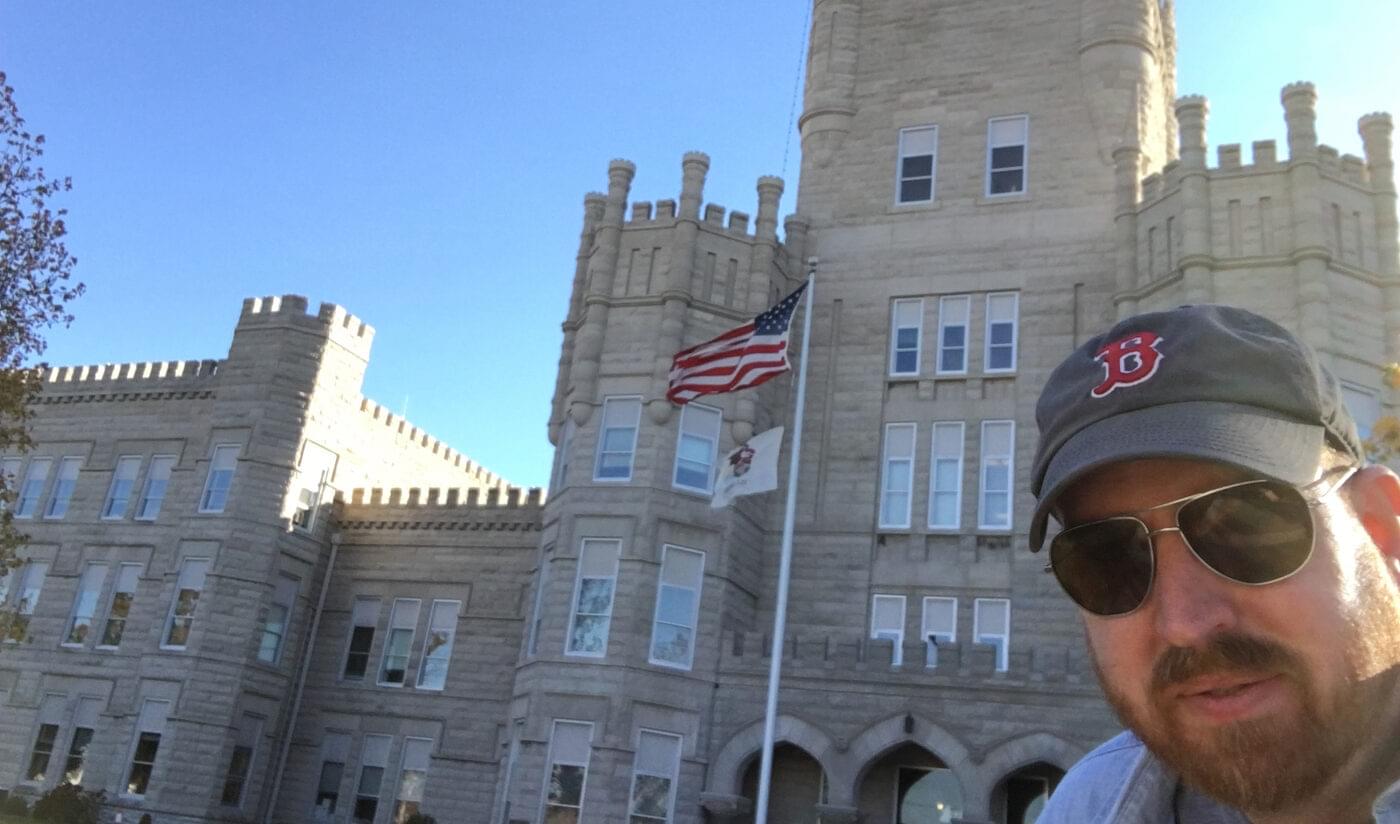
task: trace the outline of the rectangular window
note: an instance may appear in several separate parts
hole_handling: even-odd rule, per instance
[[[1012,502],[1014,471],[1014,421],[984,421],[982,425],[981,450],[981,498],[979,510],[979,529],[1010,530],[1012,523]]]
[[[140,563],[122,563],[119,568],[114,585],[103,633],[98,646],[104,648],[117,648],[120,644],[136,593],[141,567]]]
[[[258,717],[245,713],[234,731],[234,744],[221,795],[221,805],[236,807],[242,806],[245,791],[251,771],[258,742],[261,736],[262,721]]]
[[[137,738],[131,759],[131,763],[124,793],[131,796],[144,796],[147,792],[164,730],[170,709],[170,701],[148,699],[144,702],[137,721]]]
[[[1381,407],[1378,395],[1375,391],[1356,384],[1343,381],[1341,385],[1341,392],[1344,404],[1356,423],[1359,435],[1363,440],[1369,438],[1373,427],[1381,415]]]
[[[695,632],[703,577],[705,553],[668,545],[663,547],[662,565],[660,570],[650,655],[650,663],[690,670],[693,661]]]
[[[210,563],[209,559],[187,558],[182,562],[177,582],[177,591],[171,609],[166,632],[162,647],[170,649],[184,649],[187,644]]]
[[[877,594],[873,596],[872,611],[871,638],[893,641],[891,666],[900,666],[902,662],[902,651],[905,621],[905,596]]]
[[[342,781],[350,747],[350,736],[339,733],[328,733],[323,740],[321,762],[315,799],[315,807],[318,815],[328,818],[336,810]]]
[[[964,436],[964,422],[935,422],[932,426],[932,434],[928,525],[930,529],[955,530],[960,527],[961,503],[961,486],[963,474]]]
[[[620,541],[585,539],[581,546],[574,600],[574,605],[566,650],[567,654],[604,657],[606,653],[620,547]]]
[[[449,669],[459,614],[462,605],[460,601],[434,600],[431,605],[428,629],[421,661],[420,672],[416,686],[421,689],[444,690]]]
[[[918,375],[920,368],[920,347],[923,311],[923,299],[903,299],[894,301],[892,311],[890,375]]]
[[[124,517],[129,503],[142,460],[140,456],[123,456],[118,459],[104,504],[101,517],[105,519],[120,519]]]
[[[1026,161],[1028,126],[1028,116],[1013,116],[988,120],[987,186],[986,195],[995,196],[1022,193],[1026,188]]]
[[[66,515],[82,464],[82,457],[64,457],[61,461],[56,482],[45,511],[45,518],[52,519],[61,519]]]
[[[1007,671],[1009,666],[1009,622],[1010,602],[1006,599],[977,598],[974,604],[974,643],[996,646],[996,671]]]
[[[879,527],[884,528],[906,528],[910,527],[911,496],[914,468],[914,454],[917,426],[913,423],[893,423],[886,425],[881,485]]]
[[[66,646],[82,646],[87,640],[93,629],[100,594],[104,584],[108,568],[105,563],[90,563],[80,577],[71,617],[62,643]]]
[[[20,578],[17,602],[14,606],[14,613],[11,618],[9,641],[14,642],[23,640],[27,637],[29,624],[37,608],[49,566],[46,562],[29,561],[17,570],[12,569],[7,577],[18,574]]]
[[[235,473],[239,450],[239,446],[235,444],[224,444],[215,446],[211,459],[205,486],[200,500],[199,513],[218,513],[224,510]]]
[[[627,481],[631,479],[641,408],[641,398],[607,398],[604,403],[594,477],[594,481]]]
[[[366,673],[380,609],[380,600],[375,598],[357,598],[354,603],[351,619],[352,626],[342,676],[347,679],[362,679]]]
[[[32,518],[37,508],[39,500],[43,493],[53,462],[51,458],[36,458],[31,460],[18,493],[14,515],[17,518]]]
[[[378,680],[379,686],[402,686],[405,681],[408,663],[421,607],[421,599],[396,599],[392,606]]]
[[[410,817],[419,813],[429,769],[433,740],[425,738],[410,737],[405,739],[404,743],[398,793],[391,824],[406,824]]]
[[[298,468],[298,483],[297,496],[292,518],[293,527],[304,530],[313,530],[316,517],[334,472],[336,457],[334,453],[314,443],[308,441],[304,444]]]
[[[135,519],[145,521],[155,520],[159,513],[169,482],[170,477],[175,461],[175,456],[153,456],[149,468]]]
[[[923,602],[922,635],[926,645],[926,667],[936,667],[938,662],[938,649],[940,645],[955,643],[957,639],[957,597],[924,597]]]
[[[630,816],[629,824],[669,824],[672,820],[681,749],[681,736],[673,734],[641,730],[635,757],[629,808]]]
[[[990,373],[1015,371],[1017,361],[1018,325],[1018,294],[1013,292],[987,295],[986,338],[984,369]]]
[[[80,698],[74,718],[74,731],[67,754],[64,773],[64,782],[76,786],[82,786],[83,782],[87,752],[93,738],[100,714],[102,703],[101,699],[90,697]]]
[[[275,585],[272,599],[264,623],[257,656],[260,661],[270,664],[277,664],[280,660],[289,621],[294,609],[299,589],[299,579],[285,575],[279,575]]]
[[[936,374],[943,375],[961,375],[967,373],[967,353],[970,304],[971,300],[969,296],[945,296],[940,299],[939,321],[938,358]]]
[[[591,751],[593,724],[585,722],[555,720],[551,732],[548,773],[546,779],[543,820],[549,824],[578,824],[582,816],[586,780]]]
[[[896,202],[901,204],[929,202],[934,199],[937,143],[937,126],[924,126],[901,129],[899,136],[899,155]]]
[[[365,735],[363,743],[359,776],[356,785],[356,794],[352,819],[356,822],[374,823],[382,788],[383,778],[393,737],[384,735]]]
[[[673,483],[676,487],[709,494],[712,490],[713,471],[720,434],[722,419],[720,410],[689,402],[682,408]]]
[[[571,456],[577,427],[572,418],[566,415],[561,431],[557,471],[551,488],[551,492],[564,488],[567,483]]]
[[[55,748],[67,700],[66,696],[61,694],[47,694],[40,705],[39,723],[25,776],[27,781],[44,784],[49,776]]]

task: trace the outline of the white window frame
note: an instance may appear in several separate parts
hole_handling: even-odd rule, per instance
[[[67,620],[60,646],[72,648],[82,648],[93,634],[97,625],[97,616],[109,566],[103,562],[89,562],[80,575],[74,601]],[[88,629],[81,639],[75,642],[71,640],[80,620],[85,621]],[[88,601],[84,605],[85,595]]]
[[[168,492],[171,474],[177,461],[177,455],[153,455],[149,464],[136,512],[133,519],[137,521],[150,522],[157,520],[165,497]],[[158,496],[153,486],[157,483],[161,484]]]
[[[372,650],[375,639],[378,634],[378,623],[384,600],[376,596],[356,596],[352,602],[349,625],[349,629],[339,667],[337,680],[346,681],[364,681],[368,674],[368,666],[372,661]],[[371,631],[369,645],[363,653],[365,657],[365,665],[362,673],[357,676],[346,675],[346,671],[353,649],[355,630],[361,627],[368,627]],[[363,604],[372,605],[373,619],[371,623],[357,623],[355,616],[358,605]]]
[[[986,169],[984,179],[984,193],[989,198],[1023,197],[1028,193],[1029,141],[1029,116],[1025,114],[989,118],[987,125]],[[1000,171],[1004,172],[1018,169],[1021,174],[1019,190],[999,193],[993,193],[992,188],[993,173]],[[1023,124],[1021,142],[994,142],[993,135],[996,124],[1020,120]],[[993,149],[1010,147],[1018,145],[1022,147],[1021,166],[993,167]]]
[[[164,741],[169,720],[169,715],[173,708],[172,701],[160,699],[145,699],[142,704],[142,708],[138,715],[133,739],[125,763],[127,767],[125,777],[120,785],[119,796],[126,798],[144,798],[147,792],[135,793],[129,790],[136,763],[136,756],[139,751],[141,736],[146,733],[157,735],[156,750],[150,763],[151,773],[148,779],[147,791],[154,778],[154,770],[158,762],[161,745]],[[142,719],[147,716],[146,709],[152,706],[152,714],[159,712],[159,725]],[[164,705],[164,709],[157,709],[152,705]]]
[[[935,421],[931,425],[928,512],[927,525],[930,530],[955,531],[961,529],[961,521],[965,464],[964,458],[966,445],[965,421]],[[953,495],[953,519],[949,522],[936,521],[938,511],[937,497],[940,493]],[[955,485],[952,491],[939,487],[939,465],[949,461],[955,461],[954,481]],[[956,430],[957,453],[952,455],[939,453],[940,432]]]
[[[17,519],[32,519],[39,508],[39,503],[43,497],[53,465],[53,458],[45,456],[31,459],[16,493],[15,511],[13,517]]]
[[[989,643],[983,638],[999,638],[1002,642],[999,647],[996,663],[996,671],[1005,673],[1009,668],[1009,653],[1011,630],[1011,606],[1010,599],[1004,598],[975,598],[974,603],[974,620],[973,639],[974,643],[983,644]],[[1005,620],[1005,633],[983,633],[982,626],[983,609],[991,606],[998,606],[1004,608]]]
[[[926,667],[932,668],[938,665],[938,644],[951,644],[957,642],[957,628],[958,598],[950,596],[925,596],[922,600],[921,637],[926,646]],[[951,605],[952,623],[943,627],[932,626],[933,611],[930,607],[935,604]]]
[[[334,797],[327,813],[332,815],[340,808],[340,801],[348,764],[351,745],[351,735],[343,732],[327,731],[322,738],[320,750],[320,768],[317,772],[317,779],[313,799],[312,816],[315,820],[321,809],[320,799],[327,766],[333,764],[339,766],[339,776],[336,782]]]
[[[902,660],[904,636],[904,627],[907,622],[906,603],[906,596],[880,593],[872,594],[871,609],[870,638],[875,639],[884,639],[893,641],[891,656],[891,667],[897,667],[902,665]],[[898,602],[900,622],[898,627],[882,627],[878,625],[879,609],[878,604],[883,601]]]
[[[68,745],[63,768],[64,781],[81,787],[98,725],[104,700],[91,696],[80,696],[73,717],[73,730],[68,739]],[[83,730],[88,730],[87,740],[80,744],[79,738]],[[74,771],[71,764],[77,760],[77,778],[73,776]]]
[[[57,474],[44,511],[44,519],[60,520],[66,517],[84,460],[79,456],[63,456],[60,460]]]
[[[570,602],[570,619],[565,642],[565,654],[571,656],[606,658],[610,632],[611,619],[616,600],[616,589],[621,548],[621,541],[616,539],[586,538],[581,541],[573,595]],[[606,619],[603,624],[601,650],[595,652],[585,651],[575,651],[572,644],[576,622],[580,615],[579,610],[584,578],[585,556],[589,545],[612,545],[612,571],[610,575],[589,575],[587,579],[610,580],[610,593],[607,613],[587,613],[588,617],[601,616]]]
[[[886,423],[882,451],[878,522],[879,529],[907,529],[911,526],[913,490],[915,480],[918,427],[914,422]],[[908,464],[908,489],[892,489],[892,470],[896,464]],[[902,516],[898,519],[886,518],[890,495],[904,494],[905,503]],[[907,431],[909,443],[907,454],[894,455],[895,433]]]
[[[978,530],[1008,532],[1013,528],[1015,521],[1014,497],[1016,488],[1015,477],[1016,425],[1014,420],[987,420],[982,422],[981,427],[979,482],[979,501]],[[988,523],[987,500],[989,492],[999,493],[1003,490],[990,490],[988,484],[988,476],[993,460],[1005,459],[1007,469],[1007,483],[1005,491],[1007,498],[1007,518],[1005,524]],[[993,453],[988,450],[988,428],[995,426],[1006,426],[1009,430],[1008,438],[1009,450],[1005,453]]]
[[[657,593],[653,616],[652,629],[648,650],[648,662],[654,665],[688,671],[693,667],[696,643],[698,639],[698,618],[705,574],[706,552],[671,544],[664,544],[662,550],[662,558],[658,573]],[[683,627],[691,632],[688,654],[684,662],[671,661],[656,657],[655,650],[658,627],[664,623],[670,626]],[[667,588],[693,592],[693,602],[688,625],[661,621],[663,590]],[[673,553],[699,556],[699,569],[694,588],[678,583],[666,583],[667,564]]]
[[[551,728],[548,755],[545,763],[544,784],[540,799],[540,821],[544,820],[550,806],[549,799],[549,788],[555,765],[581,767],[583,771],[580,786],[580,793],[578,805],[578,821],[585,821],[583,812],[586,807],[587,797],[587,784],[591,755],[594,724],[590,722],[565,719],[554,719]],[[567,761],[560,761],[556,748],[559,727],[564,725],[588,727],[589,755],[582,763],[575,760]],[[552,805],[557,807],[572,808],[571,805]]]
[[[894,202],[896,206],[904,206],[933,203],[937,199],[938,126],[934,124],[923,125],[901,128],[899,132],[896,163]],[[913,154],[906,147],[909,137],[918,132],[932,132],[932,151],[927,153]],[[906,180],[921,180],[926,178],[929,182],[929,197],[922,199],[904,199],[903,186]],[[907,158],[930,157],[930,169],[928,175],[910,175],[906,177],[904,173],[904,162]]]
[[[428,618],[427,633],[420,659],[420,668],[414,685],[416,689],[432,691],[441,691],[445,689],[450,670],[452,653],[455,646],[455,638],[463,604],[461,600],[443,599],[436,599],[431,602]],[[435,630],[446,630],[446,640],[437,648],[446,650],[440,657],[444,660],[442,684],[438,686],[425,686],[424,679],[427,672],[427,666],[435,650],[429,650]],[[450,620],[443,626],[439,626],[438,609],[450,610]]]
[[[605,398],[599,421],[599,433],[594,465],[593,481],[603,483],[627,483],[632,480],[635,467],[636,449],[640,425],[642,400],[640,396],[614,396]],[[633,419],[630,427],[632,432],[630,445],[625,452],[618,450],[605,450],[608,432],[612,430],[620,430],[630,428],[617,423],[610,424],[610,409],[621,409],[625,407],[634,409]],[[627,471],[625,476],[601,476],[601,472],[604,453],[612,455],[627,454]],[[616,415],[624,415],[623,411]]]
[[[233,739],[233,744],[223,782],[220,786],[220,806],[241,810],[248,796],[248,787],[252,780],[257,763],[256,759],[259,743],[262,737],[263,718],[249,713],[243,713]],[[245,747],[249,750],[247,763],[239,780],[238,796],[233,802],[223,801],[223,793],[227,791],[227,785],[234,776],[232,772],[237,751],[241,747]]]
[[[425,737],[406,736],[403,741],[401,749],[400,768],[395,782],[394,805],[391,811],[391,821],[400,821],[400,808],[405,802],[417,804],[420,811],[426,784],[431,768],[432,749],[434,745],[434,739]],[[422,782],[417,789],[419,798],[404,799],[405,777],[410,773],[422,773]],[[426,744],[427,750],[423,769],[410,769],[410,748],[414,746]],[[403,816],[404,820],[409,816]]]
[[[143,457],[139,455],[123,455],[118,458],[114,467],[113,476],[104,500],[101,518],[105,520],[120,520],[125,518],[140,472]],[[129,473],[124,470],[130,468]]]
[[[15,592],[9,637],[4,638],[4,643],[15,643],[28,637],[28,627],[37,609],[50,567],[49,562],[29,560],[17,569],[11,569],[6,578],[19,574],[19,587]],[[4,599],[0,599],[1,606]]]
[[[62,693],[47,693],[40,703],[39,713],[29,738],[30,744],[24,753],[28,756],[21,761],[20,774],[22,782],[31,786],[42,787],[52,784],[52,778],[57,775],[58,761],[61,757],[62,748],[64,719],[67,714],[67,695]],[[53,727],[53,734],[46,742],[47,750],[40,749],[45,727]],[[40,755],[44,756],[44,767],[38,776],[33,775],[35,764]]]
[[[214,446],[210,454],[209,466],[204,486],[200,498],[198,512],[202,514],[215,514],[224,512],[231,493],[242,445],[235,443],[221,443]],[[227,475],[227,483],[216,488],[215,481],[223,475]],[[232,458],[227,461],[228,467],[223,466],[222,456],[231,454]],[[216,506],[213,500],[215,493],[220,495]]]
[[[259,637],[257,660],[265,664],[276,666],[281,663],[300,591],[301,580],[293,576],[281,572],[274,582],[272,595]],[[276,644],[271,658],[264,657],[266,641],[269,635],[276,637]],[[281,610],[280,632],[272,632],[271,628],[275,623],[272,619],[277,610]]]
[[[103,617],[101,633],[94,648],[105,650],[117,650],[125,633],[126,625],[131,617],[131,610],[134,605],[139,586],[140,577],[143,567],[141,563],[123,562],[118,565],[111,590],[108,597],[106,610]],[[108,632],[108,628],[113,621],[121,621],[122,631],[117,644],[103,644]],[[117,618],[114,614],[117,597],[123,593],[129,593],[131,597],[127,607],[127,614]],[[135,577],[129,590],[123,588],[123,578],[128,576],[128,572]]]
[[[1019,356],[1019,293],[1012,291],[990,293],[986,295],[985,312],[984,358],[983,363],[985,373],[992,374],[1007,374],[1017,372]],[[1009,367],[992,368],[993,337],[992,330],[994,324],[992,306],[994,300],[1010,298],[1012,308],[1010,349],[1011,353],[1011,363]],[[1004,348],[1007,344],[1001,344],[997,346]],[[997,321],[1002,324],[1007,321]]]
[[[413,644],[416,639],[416,628],[421,618],[422,598],[395,598],[392,604],[381,654],[381,660],[376,673],[376,684],[382,687],[401,688],[406,685],[412,657]],[[407,647],[403,657],[403,681],[399,682],[385,681],[385,675],[389,672],[386,668],[390,654],[394,633],[405,631],[409,632]],[[412,621],[404,621],[396,626],[396,617],[401,605],[412,605]]]
[[[297,471],[299,485],[295,489],[295,498],[291,520],[293,529],[303,532],[312,532],[315,528],[319,512],[334,473],[338,459],[336,453],[310,440],[303,443]]]
[[[177,575],[174,592],[162,632],[160,649],[173,651],[184,650],[188,648],[188,636],[185,644],[171,644],[170,639],[175,626],[176,617],[188,617],[190,633],[198,615],[198,603],[202,599],[208,576],[212,567],[212,559],[205,557],[188,557],[182,559]],[[197,593],[190,614],[186,616],[177,616],[176,611],[180,601],[180,594],[187,589],[192,589]],[[187,568],[199,563],[206,565],[200,574],[197,587],[185,587],[181,585]]]
[[[378,820],[380,816],[380,806],[383,799],[385,784],[388,774],[387,766],[393,745],[393,736],[380,734],[367,734],[363,737],[360,753],[360,763],[356,771],[353,789],[353,798],[348,819],[352,822],[360,821],[354,813],[360,798],[375,798],[375,814],[370,820]],[[379,783],[374,796],[362,795],[361,788],[367,769],[380,769]],[[371,763],[369,749],[371,740],[388,742],[384,745],[382,760],[376,758],[375,763]]]
[[[943,295],[939,300],[939,313],[938,336],[936,351],[935,376],[963,376],[968,375],[970,342],[970,320],[971,294]],[[957,369],[944,368],[945,349],[957,348],[962,350],[961,367]],[[946,347],[945,342],[946,330],[952,327],[961,327],[963,331],[963,342],[961,347]],[[953,306],[962,305],[960,319],[950,323]]]
[[[660,824],[671,824],[675,810],[680,763],[682,756],[683,738],[678,734],[643,728],[638,731],[638,737],[635,751],[631,782],[628,799],[628,821],[633,822],[638,820]],[[637,813],[634,808],[638,779],[642,776],[650,776],[669,780],[669,790],[667,794],[667,808],[664,818]],[[641,755],[643,751],[642,739],[647,736],[670,739],[674,741],[674,750],[669,773],[664,774],[649,768],[644,768],[641,763]]]
[[[723,425],[723,414],[721,409],[691,402],[683,406],[680,418],[672,476],[672,486],[677,489],[710,495],[713,491],[713,487],[719,442]],[[705,473],[707,482],[702,486],[696,486],[680,482],[680,475],[682,460],[682,445],[687,437],[708,443],[708,460]],[[696,421],[703,415],[712,415],[713,432],[702,431],[706,425],[705,420]],[[687,431],[688,425],[695,431]]]
[[[923,298],[905,298],[893,300],[891,312],[889,363],[889,377],[906,377],[919,375],[921,368],[921,358],[923,315]],[[899,347],[899,332],[907,329],[914,329],[915,339],[912,349]],[[914,355],[914,363],[912,369],[905,371],[898,369],[899,354],[911,351]],[[902,306],[912,306],[915,320],[913,324],[902,323],[900,319],[900,310]]]

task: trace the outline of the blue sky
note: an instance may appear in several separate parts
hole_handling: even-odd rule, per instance
[[[780,173],[790,181],[781,213],[793,208],[798,160],[790,120],[807,15],[806,0],[575,3],[207,2],[81,2],[0,0],[0,61],[30,128],[48,135],[47,168],[72,177],[69,244],[89,293],[74,305],[75,324],[50,334],[49,362],[70,364],[222,357],[244,296],[292,293],[342,304],[378,328],[365,393],[517,484],[544,485],[552,458],[545,429],[585,192],[605,188],[608,159],[626,157],[640,167],[632,192],[640,200],[677,196],[682,153],[698,148],[712,157],[706,200],[753,213],[757,177]],[[1400,113],[1400,4],[1392,0],[1178,0],[1179,91],[1211,97],[1211,144],[1285,138],[1278,89],[1293,80],[1313,80],[1319,87],[1319,137],[1344,152],[1360,153],[1356,117],[1376,109]]]

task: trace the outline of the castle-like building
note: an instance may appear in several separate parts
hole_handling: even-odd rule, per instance
[[[634,200],[632,163],[612,161],[605,193],[587,195],[548,433],[556,448],[550,495],[517,489],[360,395],[373,330],[338,307],[292,296],[246,300],[224,360],[53,368],[36,408],[33,452],[2,458],[18,492],[11,510],[30,537],[24,566],[0,581],[18,622],[0,652],[0,789],[30,799],[65,781],[106,792],[104,822],[404,822],[420,811],[445,824],[687,824],[752,821],[769,656],[784,657],[770,822],[1027,824],[1073,761],[1116,729],[1083,651],[1075,612],[1026,545],[1035,397],[1063,355],[1118,316],[1188,302],[1231,302],[1269,315],[1309,340],[1339,377],[1363,429],[1391,406],[1381,368],[1400,357],[1400,271],[1390,116],[1360,117],[1364,159],[1319,144],[1310,84],[1282,89],[1288,145],[1223,146],[1208,160],[1205,99],[1177,96],[1171,0],[1040,0],[965,4],[815,0],[803,115],[801,192],[779,240],[781,179],[760,178],[754,216],[703,202],[708,157],[685,154],[677,199]],[[675,407],[664,399],[671,354],[754,316],[801,282],[817,259],[788,634],[772,639],[782,494],[754,496],[714,511],[708,497],[717,458],[758,431],[792,423],[792,380]]]

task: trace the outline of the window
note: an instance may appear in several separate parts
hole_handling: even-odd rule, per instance
[[[137,563],[123,563],[119,567],[102,636],[98,646],[105,648],[117,648],[120,644],[136,593],[141,566]]]
[[[14,517],[19,518],[32,518],[37,507],[38,502],[44,490],[52,464],[52,458],[36,458],[31,460],[18,493],[15,510]]]
[[[955,530],[960,527],[961,503],[961,487],[963,472],[964,422],[935,422],[932,427],[932,435],[928,525],[930,529]]]
[[[20,577],[18,601],[14,606],[14,613],[11,619],[9,641],[14,642],[23,640],[27,637],[29,624],[35,612],[42,590],[49,566],[46,562],[29,561],[17,571]],[[9,574],[16,575],[16,571],[12,570]]]
[[[162,648],[184,649],[187,644],[210,563],[208,559],[187,558],[182,562],[177,582],[177,590],[171,610],[165,637]]]
[[[620,545],[619,541],[585,539],[581,547],[572,616],[566,652],[570,654],[603,657],[606,653]]]
[[[893,642],[891,657],[891,666],[900,666],[902,662],[902,652],[905,618],[905,596],[876,594],[873,598],[872,613],[871,638],[889,640]]]
[[[886,425],[880,503],[879,527],[884,528],[908,528],[910,524],[911,494],[914,468],[914,452],[917,426],[912,423],[893,423]]]
[[[461,605],[460,601],[436,600],[431,604],[429,625],[416,686],[422,689],[440,690],[444,688],[449,670],[457,623]]]
[[[264,663],[275,664],[279,662],[284,643],[290,617],[295,607],[299,586],[299,579],[285,575],[279,575],[275,585],[272,600],[265,618],[257,657]]]
[[[170,708],[170,701],[148,699],[144,703],[137,720],[137,739],[131,759],[131,764],[126,784],[125,794],[133,796],[144,796],[147,792]]]
[[[40,705],[39,722],[25,775],[27,781],[44,784],[50,774],[50,767],[64,713],[67,697],[61,694],[47,694]]]
[[[938,665],[938,649],[939,645],[955,643],[957,639],[957,597],[924,597],[923,602],[922,637],[926,644],[926,666],[932,668]]]
[[[98,603],[107,572],[107,565],[103,563],[90,563],[80,577],[71,617],[62,643],[66,646],[82,646],[92,632]]]
[[[627,481],[631,479],[632,467],[641,408],[640,398],[606,398],[604,404],[594,480]]]
[[[304,444],[301,459],[298,466],[298,476],[299,486],[292,519],[293,528],[311,530],[314,526],[317,513],[324,498],[325,491],[333,476],[337,455],[323,447],[309,441]]]
[[[258,742],[261,735],[262,722],[260,718],[249,714],[244,714],[234,732],[234,744],[221,795],[221,805],[237,807],[241,806],[251,770]]]
[[[45,518],[54,519],[60,519],[65,516],[75,487],[82,461],[81,457],[64,457],[60,463],[58,475],[54,488],[45,511]]]
[[[893,302],[892,317],[890,375],[918,375],[920,367],[920,345],[922,325],[923,305],[922,299],[901,299]]]
[[[141,456],[123,456],[118,459],[103,508],[101,517],[105,519],[120,519],[124,517],[141,464]]]
[[[430,764],[431,751],[433,743],[431,739],[410,737],[405,739],[403,751],[397,798],[392,819],[393,824],[406,824],[410,817],[419,812]]]
[[[556,475],[553,482],[551,491],[564,488],[567,483],[569,468],[577,426],[571,417],[566,414],[562,427],[560,439],[558,463]]]
[[[1026,188],[1026,156],[1028,121],[1026,115],[991,119],[988,123],[988,163],[987,196],[995,196],[1022,193]]]
[[[641,730],[635,757],[629,808],[630,816],[629,824],[652,824],[656,822],[671,823],[675,796],[674,788],[677,780],[681,750],[681,737],[673,734]]]
[[[86,756],[97,726],[102,704],[101,699],[90,697],[82,697],[79,702],[74,718],[74,730],[66,759],[63,779],[65,783],[82,786],[85,769]]]
[[[352,818],[357,822],[374,822],[382,787],[383,777],[393,737],[384,735],[365,735],[362,747],[361,763]]]
[[[703,575],[705,556],[702,552],[666,545],[663,550],[649,661],[654,664],[689,669],[693,663],[694,640]]]
[[[1012,523],[1011,495],[1014,472],[1014,421],[984,421],[982,425],[981,454],[981,500],[979,512],[979,529],[1010,530]]]
[[[1363,440],[1369,438],[1375,423],[1381,416],[1381,407],[1379,399],[1375,391],[1350,382],[1341,382],[1341,392],[1344,404],[1354,419],[1357,426],[1359,435]]]
[[[354,603],[351,620],[352,626],[342,676],[347,679],[362,679],[366,673],[380,608],[380,600],[373,598],[357,598]]]
[[[719,439],[722,417],[720,410],[689,402],[682,409],[673,480],[674,487],[706,493],[712,492],[713,471]]]
[[[940,375],[959,375],[967,373],[967,352],[970,296],[946,296],[940,299],[939,323],[938,358],[936,373]]]
[[[897,768],[895,803],[896,811],[894,820],[900,822],[931,821],[946,822],[963,820],[962,788],[959,781],[951,770],[945,768],[901,767]]]
[[[235,472],[239,446],[234,444],[223,444],[215,446],[211,459],[205,486],[200,500],[199,513],[218,513],[224,510]]]
[[[1015,371],[1017,358],[1018,293],[994,293],[987,296],[986,341],[984,369],[990,373]]]
[[[1010,602],[1006,599],[977,598],[974,604],[974,643],[996,646],[996,670],[1003,672],[1009,669],[1009,622]]]
[[[142,495],[135,518],[144,521],[155,520],[159,513],[168,485],[176,457],[168,456],[154,456],[151,461]]]
[[[582,813],[587,772],[591,750],[593,724],[585,722],[555,720],[551,731],[549,765],[544,796],[544,820],[550,824],[578,824]]]
[[[345,766],[348,759],[350,744],[350,736],[340,733],[330,733],[325,736],[322,746],[322,762],[318,780],[314,806],[319,816],[327,818],[336,811]]]
[[[406,676],[406,672],[422,601],[418,599],[396,599],[392,606],[378,681],[380,686],[403,686]]]
[[[929,202],[934,200],[937,140],[937,126],[932,126],[901,129],[899,136],[899,163],[896,202],[901,204]]]

